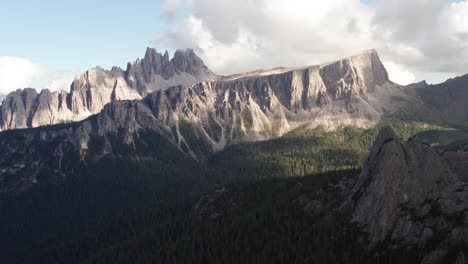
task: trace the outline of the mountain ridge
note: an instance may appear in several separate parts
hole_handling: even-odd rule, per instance
[[[104,143],[95,151],[102,153],[92,159],[112,157],[112,135],[118,135],[124,144],[132,147],[140,132],[148,130],[158,134],[186,155],[198,161],[203,161],[211,154],[233,144],[277,138],[300,126],[310,129],[323,126],[327,129],[334,129],[344,126],[353,126],[367,128],[374,126],[383,120],[387,115],[397,112],[411,104],[420,104],[421,100],[414,95],[414,90],[395,84],[388,79],[388,74],[374,49],[335,62],[266,75],[248,76],[244,78],[224,79],[175,86],[147,94],[145,98],[132,100],[116,100],[95,109],[103,108],[100,112],[76,123],[11,132],[27,139],[23,145],[13,147],[8,136],[0,132],[0,151],[4,154],[0,160],[5,169],[0,177],[13,180],[2,191],[19,189],[23,186],[33,186],[37,176],[50,164],[44,157],[36,156],[34,162],[27,157],[17,156],[18,151],[35,153],[35,144],[47,144],[58,160],[63,160],[65,145],[68,155],[80,157],[76,162],[86,161],[90,158],[89,151],[93,139],[98,138]],[[160,67],[168,57],[148,48],[145,60],[130,63],[128,68],[149,63],[152,67],[140,66],[148,71],[135,71],[141,73],[132,81],[144,83],[164,69]],[[192,51],[185,52],[178,51],[176,64],[185,69],[200,69],[201,60],[190,58],[196,56]],[[91,74],[91,78],[82,75],[73,92],[87,89],[87,81],[100,84],[105,80],[98,75]],[[59,163],[51,165],[60,175],[64,169]],[[82,97],[76,97],[77,104],[90,103]],[[114,69],[114,75],[121,74],[124,70]],[[26,182],[21,181],[23,173],[28,175]],[[31,102],[25,106],[31,107]]]
[[[19,89],[7,95],[3,100],[1,108],[0,130],[23,128],[29,128],[47,125],[79,121],[99,112],[108,103],[119,100],[127,100],[140,99],[150,92],[160,89],[165,89],[171,86],[188,83],[196,83],[201,81],[218,79],[217,75],[211,72],[191,49],[176,51],[171,60],[167,52],[163,55],[151,48],[147,48],[144,58],[138,59],[132,63],[128,63],[125,71],[118,67],[114,67],[109,71],[97,66],[88,70],[84,73],[75,77],[70,86],[70,91],[51,91],[45,88],[39,92],[31,88]]]

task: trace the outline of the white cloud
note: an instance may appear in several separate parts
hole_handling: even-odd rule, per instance
[[[173,19],[174,16],[176,11],[180,8],[182,4],[181,0],[165,0],[162,6],[162,16],[168,19]]]
[[[375,47],[371,38],[371,32],[366,25],[370,22],[372,13],[370,9],[356,0],[339,0],[323,1],[295,0],[286,2],[281,0],[247,0],[241,4],[236,0],[213,1],[205,0],[194,0],[190,14],[183,21],[172,28],[161,33],[155,42],[165,46],[182,48],[187,47],[193,47],[212,69],[222,74],[226,74],[260,68],[279,66],[292,66],[306,64],[312,64],[334,59],[351,54],[357,50]]]
[[[44,67],[38,64],[34,63],[27,59],[23,58],[3,56],[0,59],[0,93],[5,94],[13,90],[20,88],[30,87],[34,81],[48,75],[49,71]]]
[[[192,0],[190,5],[181,0],[167,0],[165,5],[173,7],[172,12],[182,9],[186,15],[184,19],[175,21],[157,36],[157,42],[163,47],[181,48],[192,47],[214,71],[223,74],[277,66],[290,66],[314,64],[340,58],[370,48],[376,48],[385,60],[395,63],[386,66],[392,70],[391,78],[395,81],[404,83],[424,77],[454,75],[468,71],[468,0],[451,3],[441,0],[380,0],[374,9],[357,0],[331,0],[327,1],[309,0],[245,0],[240,5],[238,0]]]
[[[377,29],[376,33],[378,37],[392,42],[397,41],[411,42],[425,37],[428,32],[428,29],[436,27],[437,23],[437,19],[444,7],[443,0],[385,0],[383,1],[379,1],[377,10],[373,18],[373,24]]]
[[[163,39],[168,45],[172,46],[183,45],[181,47],[194,47],[199,54],[202,55],[208,65],[214,69],[227,73],[234,73],[242,70],[246,65],[255,64],[259,57],[260,50],[258,40],[249,32],[239,29],[236,40],[228,44],[222,42],[215,38],[211,32],[206,29],[202,20],[190,15],[184,23],[173,32],[173,38]],[[164,34],[163,38],[168,37]]]
[[[384,62],[384,63],[389,75],[389,78],[393,81],[399,84],[404,85],[410,84],[415,82],[416,80],[416,76],[405,68],[404,66],[397,64],[393,62],[387,61],[388,62]]]
[[[448,21],[448,26],[445,30],[451,30],[455,34],[459,34],[464,35],[468,33],[468,1],[461,2],[457,2],[453,3],[444,10],[442,17]]]
[[[390,49],[385,49],[386,55],[391,56],[393,61],[397,61],[412,71],[421,72],[423,76],[438,76],[450,74],[454,75],[466,73],[468,69],[468,1],[461,1],[450,3],[440,0],[388,0],[382,1],[374,16],[373,24],[375,28],[374,38],[390,47],[399,47],[400,51],[405,47],[412,50],[409,55]]]
[[[71,78],[64,77],[63,75],[44,66],[33,62],[26,58],[6,56],[0,56],[0,94],[5,95],[12,91],[29,87],[38,89],[48,88],[53,91],[60,90],[68,90],[69,86],[71,82]]]
[[[70,86],[73,80],[73,78],[62,77],[58,77],[58,78],[50,80],[49,84],[46,86],[49,90],[54,91],[59,91],[63,90],[65,91],[69,91]]]
[[[162,4],[162,10],[161,14],[163,18],[167,19],[168,21],[172,21],[175,17],[177,13],[180,9],[191,8],[193,3],[193,0],[165,0]]]

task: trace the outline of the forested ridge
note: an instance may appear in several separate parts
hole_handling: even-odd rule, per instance
[[[351,177],[357,174],[380,127],[369,129],[346,127],[332,131],[321,128],[312,129],[301,127],[278,139],[234,145],[207,158],[206,162],[196,162],[150,131],[141,131],[134,149],[120,142],[117,134],[113,143],[114,156],[95,163],[87,164],[66,180],[39,186],[26,196],[0,199],[0,213],[4,216],[0,220],[0,245],[3,249],[0,256],[7,263],[36,263],[40,259],[47,263],[178,263],[256,263],[277,259],[290,263],[340,263],[336,252],[341,250],[343,240],[353,244],[352,238],[336,241],[331,238],[339,227],[340,217],[316,222],[319,218],[306,213],[296,201],[302,194],[315,192],[328,185],[334,177]],[[193,208],[202,195],[222,188],[227,185],[231,195],[243,203],[238,210],[214,219],[195,216]],[[406,139],[418,133],[431,143],[443,147],[452,145],[437,141],[452,130],[416,122],[395,122],[390,124],[401,137]],[[100,139],[95,137],[89,151],[99,150]],[[337,203],[338,196],[323,196]],[[358,250],[352,255],[359,259],[362,253]],[[460,130],[460,141],[464,140],[464,133]],[[296,191],[298,184],[306,187]],[[341,254],[352,254],[346,250]],[[249,196],[236,196],[245,193]]]

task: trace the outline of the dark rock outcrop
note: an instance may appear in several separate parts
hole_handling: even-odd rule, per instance
[[[350,202],[354,205],[352,221],[368,235],[366,242],[367,246],[370,250],[383,249],[388,251],[399,249],[409,252],[425,252],[421,257],[421,263],[446,263],[447,259],[452,259],[459,254],[467,253],[462,251],[468,244],[468,183],[463,181],[453,170],[449,162],[427,145],[414,138],[406,142],[397,138],[390,129],[386,128],[381,131],[357,180],[351,195]]]
[[[441,114],[444,122],[455,125],[466,124],[468,121],[468,105],[466,102],[466,98],[468,98],[468,75],[464,75],[446,81],[442,83],[434,85],[428,85],[424,83],[420,84],[416,88],[417,93],[424,101],[428,108]]]

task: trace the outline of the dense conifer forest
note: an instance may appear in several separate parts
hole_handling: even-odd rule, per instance
[[[209,157],[203,162],[198,162],[186,156],[151,132],[141,132],[135,150],[115,142],[113,157],[83,166],[65,181],[52,182],[35,189],[23,197],[1,197],[0,202],[0,248],[0,257],[10,263],[80,263],[255,263],[279,260],[284,263],[340,263],[340,258],[345,256],[361,264],[364,257],[357,244],[355,250],[348,245],[357,243],[357,236],[351,227],[340,225],[346,217],[346,211],[325,215],[303,209],[309,195],[319,195],[324,207],[335,208],[342,199],[331,186],[340,179],[356,176],[380,127],[365,130],[348,126],[331,132],[322,128],[310,129],[301,127],[280,138],[268,141],[234,145]],[[391,124],[397,133],[406,139],[416,134],[441,149],[465,146],[466,133],[415,122],[396,122]],[[214,207],[222,210],[199,214],[195,207],[204,195],[225,188],[229,191]],[[444,140],[450,133],[458,135],[458,145],[445,144]],[[100,138],[95,138],[93,143],[99,150]],[[19,255],[24,257],[20,260],[10,258]],[[93,153],[93,145],[89,151]]]

